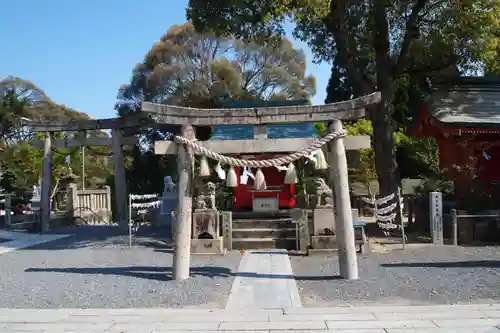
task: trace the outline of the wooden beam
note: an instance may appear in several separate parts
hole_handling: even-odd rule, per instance
[[[47,132],[70,131],[99,130],[119,128],[132,128],[140,126],[153,126],[155,123],[144,114],[139,114],[129,117],[123,117],[104,119],[78,120],[62,121],[22,121],[20,125],[28,127],[35,132]]]
[[[202,141],[197,142],[197,143],[210,150],[223,154],[241,154],[265,152],[271,152],[275,153],[300,151],[313,143],[317,139],[311,138],[299,138],[297,139],[265,139],[243,140],[224,140]],[[348,136],[343,140],[347,150],[357,150],[371,147],[370,136]],[[170,141],[155,141],[155,154],[164,155],[177,155],[177,143]]]
[[[112,147],[112,138],[81,138],[79,139],[71,139],[67,140],[61,139],[52,139],[52,148],[60,149],[63,148],[72,148],[84,146],[88,146],[92,147],[99,146],[103,146]],[[121,144],[124,145],[136,145],[139,143],[139,139],[136,137],[123,137]],[[44,141],[39,140],[35,140],[30,142],[31,146],[38,148],[44,148]]]
[[[157,104],[146,102],[142,104],[142,112],[153,114],[153,118],[159,123],[178,125],[185,125],[189,124],[199,126],[238,124],[258,125],[276,123],[287,123],[310,122],[328,121],[344,119],[357,119],[365,116],[365,108],[378,103],[381,101],[381,95],[378,91],[369,95],[350,100],[328,104],[311,106],[307,105],[272,107],[240,108],[232,109],[208,109],[192,108],[169,105]]]

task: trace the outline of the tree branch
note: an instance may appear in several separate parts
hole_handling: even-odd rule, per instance
[[[419,13],[422,11],[429,0],[417,0],[416,4],[413,6],[411,14],[406,23],[406,29],[405,34],[401,48],[396,65],[394,71],[395,76],[399,75],[402,71],[408,64],[408,58],[409,48],[411,43],[414,39],[418,38],[418,29],[417,22],[418,24]]]
[[[52,201],[55,196],[57,194],[60,181],[60,177],[56,177],[55,183],[54,185],[50,199],[51,199]]]
[[[440,62],[434,62],[430,64],[420,66],[411,68],[407,68],[402,71],[402,73],[409,74],[409,75],[424,74],[429,74],[429,73],[441,71],[447,69],[456,64],[456,59],[453,57],[449,57],[444,59],[444,61]]]
[[[346,0],[338,0],[336,1],[331,1],[329,13],[325,20],[325,24],[328,30],[332,33],[334,37],[339,59],[342,65],[346,70],[349,82],[353,87],[356,95],[364,95],[369,93],[369,87],[368,82],[365,82],[363,73],[365,69],[359,62],[357,55],[356,43],[353,38],[346,29],[345,13],[346,7]]]

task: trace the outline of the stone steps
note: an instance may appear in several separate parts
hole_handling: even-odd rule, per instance
[[[250,212],[237,212],[233,213],[232,232],[233,249],[253,250],[256,249],[284,249],[291,250],[296,248],[296,227],[291,218],[289,211],[280,211],[276,212],[265,212],[260,213]]]
[[[294,237],[292,238],[233,238],[233,243],[232,245],[234,250],[249,250],[272,249],[277,249],[296,250],[296,238]]]
[[[280,211],[270,212],[262,212],[244,211],[234,212],[232,213],[233,219],[233,220],[240,219],[248,220],[249,219],[273,219],[290,218],[291,214],[290,210],[278,210]]]
[[[232,223],[233,229],[276,229],[291,228],[295,228],[295,226],[292,222],[291,218],[273,219],[275,218],[267,219],[259,219],[256,218],[252,219],[233,219]]]
[[[259,238],[271,238],[275,239],[286,238],[296,238],[296,228],[284,228],[270,229],[270,228],[236,229],[233,228],[232,235],[233,239]]]

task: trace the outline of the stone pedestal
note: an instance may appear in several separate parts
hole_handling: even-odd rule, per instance
[[[193,213],[193,222],[192,239],[215,239],[219,237],[219,215],[217,209],[208,208],[206,209],[196,209]]]
[[[223,247],[223,237],[219,237],[215,239],[191,239],[191,254],[220,254],[224,252]]]
[[[313,210],[313,224],[314,228],[313,232],[311,236],[311,253],[319,251],[332,251],[337,249],[337,242],[335,232],[335,216],[332,207],[318,207]]]
[[[317,236],[324,235],[331,236],[335,234],[335,217],[332,208],[317,208],[313,210],[313,227],[314,225],[313,235]]]
[[[220,235],[219,220],[219,214],[216,209],[209,208],[205,209],[196,209],[193,213],[193,227],[191,243],[191,253],[196,254],[217,254],[223,252],[223,239]]]
[[[336,236],[321,236],[323,235],[317,236],[313,235],[312,237],[311,235],[311,252],[322,251],[333,251],[337,249]]]

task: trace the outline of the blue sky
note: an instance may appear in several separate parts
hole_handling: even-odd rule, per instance
[[[42,89],[56,102],[86,113],[95,118],[115,117],[113,108],[119,86],[129,81],[134,65],[142,60],[144,55],[171,25],[185,23],[185,10],[188,0],[91,0],[79,1],[57,0],[25,0],[20,2],[10,1],[2,2],[2,14],[0,20],[0,78],[10,75],[17,76],[30,80]],[[330,71],[328,65],[315,65],[311,63],[312,57],[307,46],[299,42],[295,42],[296,47],[302,47],[308,56],[308,73],[317,76],[317,93],[313,100],[315,104],[323,103]]]

